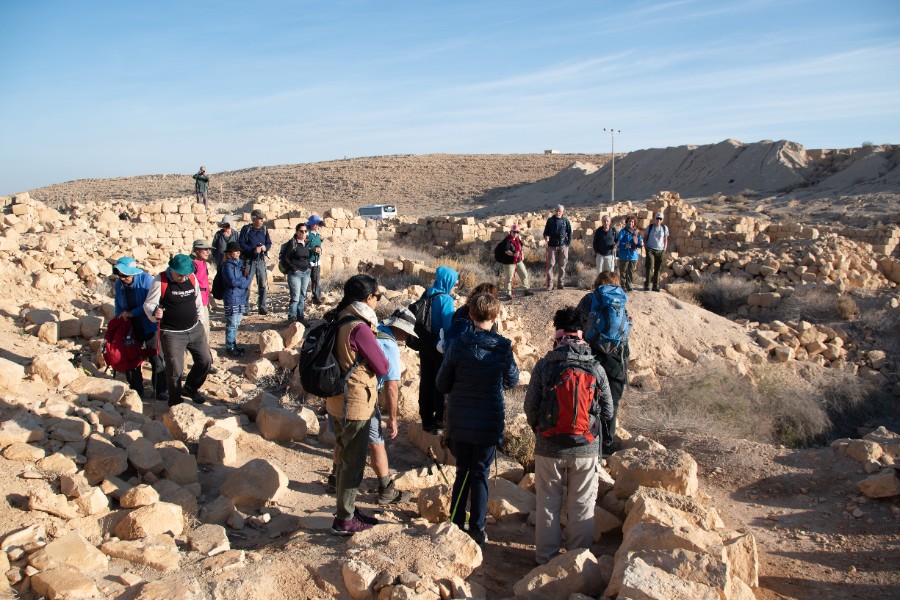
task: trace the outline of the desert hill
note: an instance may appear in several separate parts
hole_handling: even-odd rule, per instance
[[[642,200],[661,190],[672,190],[687,198],[748,196],[764,200],[762,208],[790,207],[791,200],[802,199],[806,208],[804,217],[815,218],[814,205],[818,202],[832,205],[867,204],[869,217],[885,216],[887,222],[897,222],[897,196],[900,191],[900,169],[898,165],[898,146],[872,146],[843,150],[806,150],[801,145],[787,141],[763,141],[747,145],[732,139],[717,144],[640,150],[618,157],[615,166],[615,201]],[[575,206],[593,206],[611,203],[612,163],[608,162],[599,169],[596,165],[577,163],[551,178],[519,187],[503,195],[489,208],[490,212],[514,212],[541,209],[559,203]],[[792,218],[798,217],[794,209]]]
[[[210,202],[238,206],[262,196],[277,196],[308,206],[341,206],[353,209],[369,204],[396,204],[401,215],[423,216],[456,212],[483,204],[509,189],[553,176],[576,161],[589,161],[602,166],[608,159],[607,155],[573,154],[461,155],[436,154],[419,156],[409,155],[356,158],[315,163],[248,168],[230,172],[210,173]],[[193,194],[194,184],[190,174],[160,174],[108,179],[86,179],[57,184],[33,190],[30,197],[54,205],[68,201],[95,201],[118,200],[144,202]]]

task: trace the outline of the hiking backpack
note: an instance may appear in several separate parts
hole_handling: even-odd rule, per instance
[[[444,292],[437,292],[429,296],[426,291],[417,301],[410,304],[408,308],[415,317],[414,331],[418,337],[410,336],[406,343],[408,347],[416,351],[420,351],[427,347],[429,342],[433,351],[437,342],[434,338],[432,328],[432,313],[431,309],[433,299],[438,296],[444,294]]]
[[[617,349],[623,349],[627,344],[630,331],[631,319],[627,312],[626,307],[627,296],[621,286],[603,285],[593,291],[591,297],[590,310],[588,315],[584,339],[595,348],[607,353]]]
[[[290,267],[286,259],[288,255],[293,249],[291,244],[296,239],[293,237],[280,246],[278,268],[281,273],[286,275],[290,273],[291,271]]]
[[[347,380],[358,365],[361,357],[358,355],[356,360],[346,374],[342,373],[338,360],[334,353],[338,330],[340,326],[353,321],[364,322],[357,316],[347,316],[343,318],[321,324],[310,330],[303,343],[300,353],[299,371],[301,383],[304,391],[319,397],[326,398],[342,394]]]
[[[217,300],[224,300],[224,281],[221,268],[216,274],[213,279],[210,292],[213,298]]]
[[[103,342],[102,355],[107,366],[115,372],[124,372],[140,367],[147,355],[141,344],[132,337],[132,321],[119,316],[109,321]]]
[[[564,447],[572,447],[586,445],[592,443],[599,433],[599,420],[594,399],[599,385],[593,372],[580,365],[561,363],[551,374],[543,391],[541,403],[539,409],[537,432],[545,438]]]
[[[505,238],[494,248],[494,257],[497,262],[501,264],[515,264],[515,257],[506,254],[506,250],[512,250],[507,238]]]

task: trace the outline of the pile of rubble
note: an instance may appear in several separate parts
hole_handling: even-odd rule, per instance
[[[869,476],[855,484],[866,498],[891,498],[900,496],[900,473],[898,473],[898,461],[900,461],[900,435],[890,431],[884,427],[880,427],[858,439],[843,438],[833,441],[831,446],[842,455],[847,456],[863,464],[864,471]],[[852,514],[857,507],[848,505],[847,511]]]

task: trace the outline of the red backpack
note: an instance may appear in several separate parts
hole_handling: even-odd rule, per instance
[[[108,367],[117,372],[128,371],[140,367],[147,356],[145,349],[132,336],[132,321],[119,316],[109,322],[104,338],[102,354]]]
[[[597,409],[594,400],[598,385],[597,380],[593,373],[580,366],[562,363],[551,375],[543,393],[536,431],[546,438],[564,447],[572,447],[586,445],[592,443],[599,432],[599,419],[596,413]]]

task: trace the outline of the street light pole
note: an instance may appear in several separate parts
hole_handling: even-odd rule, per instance
[[[603,128],[604,131],[609,131],[611,136],[612,167],[611,188],[611,204],[615,203],[615,134],[617,133],[621,133],[621,130]]]

